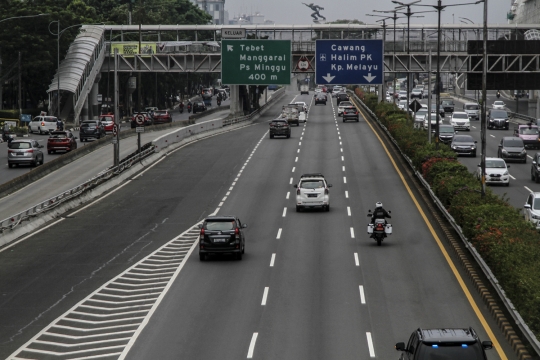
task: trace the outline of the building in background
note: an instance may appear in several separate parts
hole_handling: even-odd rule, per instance
[[[228,24],[235,25],[261,25],[265,24],[265,25],[269,24],[271,25],[275,23],[274,21],[270,20],[265,20],[265,16],[258,12],[256,12],[252,14],[243,14],[236,16],[228,22],[230,23]]]
[[[511,0],[510,9],[507,14],[507,19],[510,24],[540,24],[540,0]]]
[[[194,4],[211,15],[213,20],[213,24],[220,25],[229,24],[228,12],[225,9],[225,0],[191,0]]]

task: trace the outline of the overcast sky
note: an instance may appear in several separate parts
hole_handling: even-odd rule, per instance
[[[273,21],[277,24],[312,24],[311,15],[312,11],[298,0],[225,0],[225,8],[229,13],[231,19],[236,15],[243,13],[259,12],[265,15],[265,19]],[[304,0],[307,4],[311,2],[324,8],[320,13],[330,21],[334,21],[338,19],[357,19],[367,24],[374,24],[378,18],[365,15],[367,13],[376,14],[372,10],[392,10],[395,5],[389,0],[372,1],[368,0]],[[483,23],[483,3],[475,5],[451,6],[442,11],[441,23],[460,23],[460,17],[465,17],[477,23]],[[488,23],[493,24],[507,24],[506,15],[510,9],[511,0],[488,0]],[[437,24],[437,12],[422,14],[426,17],[417,19],[411,18],[411,23]],[[441,4],[445,5],[472,2],[476,0],[443,0]],[[422,0],[419,4],[435,5],[437,0]],[[426,11],[431,9],[423,7],[411,7],[411,11]],[[406,23],[406,19],[401,19],[397,22]],[[401,2],[410,2],[414,0],[403,1]]]

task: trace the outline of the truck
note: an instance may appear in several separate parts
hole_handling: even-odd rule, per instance
[[[470,120],[479,120],[479,110],[480,108],[478,103],[474,103],[468,102],[469,103],[464,103],[463,107],[463,111],[466,112]]]
[[[441,99],[441,104],[446,114],[447,113],[453,113],[454,111],[454,103],[453,99],[449,98],[443,99],[445,98]]]
[[[289,105],[284,105],[282,108],[282,112],[280,117],[286,119],[290,126],[292,126],[292,124],[299,126],[299,111],[300,106],[295,104],[287,104]]]
[[[300,95],[305,94],[309,95],[309,85],[301,85],[300,88]]]
[[[530,148],[539,149],[540,147],[539,129],[538,126],[531,123],[519,125],[514,128],[514,136],[521,138],[523,140],[525,148]]]

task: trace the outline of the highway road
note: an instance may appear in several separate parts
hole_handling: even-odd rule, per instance
[[[528,149],[528,154],[527,163],[508,162],[511,178],[509,187],[493,185],[489,185],[489,188],[495,193],[508,199],[510,204],[519,209],[522,209],[530,192],[540,192],[540,185],[531,180],[531,160],[534,154],[540,150]],[[471,132],[460,131],[460,133],[471,135],[477,141],[478,153],[476,158],[468,156],[459,156],[459,161],[465,165],[472,172],[476,172],[480,163],[481,144],[480,129],[480,121],[471,121]],[[486,157],[497,157],[498,149],[498,145],[502,137],[507,136],[513,136],[513,130],[516,123],[511,123],[509,130],[488,129],[486,136]],[[495,100],[497,100],[495,90],[488,92],[488,108],[492,105]],[[463,100],[454,100],[456,112],[462,109]],[[445,118],[444,123],[450,124],[450,114],[447,114]],[[507,100],[500,98],[508,105],[512,103]],[[427,98],[421,101],[427,104]]]
[[[46,326],[72,308],[57,324],[65,326],[75,319],[90,319],[81,313],[83,306],[73,307],[117,275],[213,213],[235,215],[248,225],[246,251],[242,262],[223,255],[200,263],[195,249],[179,267],[165,295],[157,300],[145,327],[135,332],[126,331],[123,342],[98,337],[81,356],[95,354],[96,348],[118,345],[127,352],[126,359],[397,359],[401,355],[392,348],[397,341],[407,341],[412,331],[419,327],[473,327],[483,340],[493,340],[497,348],[488,352],[488,360],[516,358],[468,280],[448,252],[438,230],[432,230],[430,214],[417,203],[416,194],[402,179],[403,169],[393,161],[367,121],[342,123],[334,102],[310,107],[308,123],[292,130],[291,138],[268,139],[268,120],[277,114],[282,105],[294,99],[311,103],[311,97],[288,93],[253,125],[191,144],[177,151],[94,204],[68,214],[62,221],[4,251],[0,250],[0,319],[0,357],[19,354],[27,356],[44,351],[69,351],[50,342],[55,337],[43,333],[37,341],[28,342]],[[302,173],[322,172],[331,184],[331,212],[314,211],[296,212],[294,184]],[[379,200],[392,214],[394,233],[379,247],[366,234],[367,212]],[[119,336],[123,328],[111,327],[108,337]],[[124,311],[134,320],[141,313]]]
[[[29,171],[34,167],[30,166],[18,166],[13,168],[9,168],[7,162],[7,143],[0,143],[0,154],[5,159],[0,165],[0,183],[4,183],[13,179]],[[53,160],[58,157],[63,155],[66,152],[61,152],[52,154],[48,154],[47,149],[47,143],[48,135],[42,135],[34,133],[27,138],[37,139],[39,143],[43,145],[44,163]],[[194,114],[187,112],[187,109],[181,114],[178,109],[170,111],[174,121],[188,120],[189,116]],[[225,117],[228,115],[228,111],[224,110],[221,112],[212,114],[212,118],[216,118],[216,116]],[[82,147],[90,143],[95,140],[90,140],[87,142],[82,142],[77,138],[77,147]],[[130,129],[130,123],[125,123],[121,125],[121,132]],[[215,96],[212,100],[212,106],[207,109],[210,109],[217,106]],[[222,103],[222,106],[230,105],[230,97]],[[74,136],[79,137],[79,130],[73,130]]]

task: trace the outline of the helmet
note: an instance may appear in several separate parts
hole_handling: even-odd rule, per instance
[[[378,208],[383,206],[383,205],[381,202],[377,202],[375,207]]]

